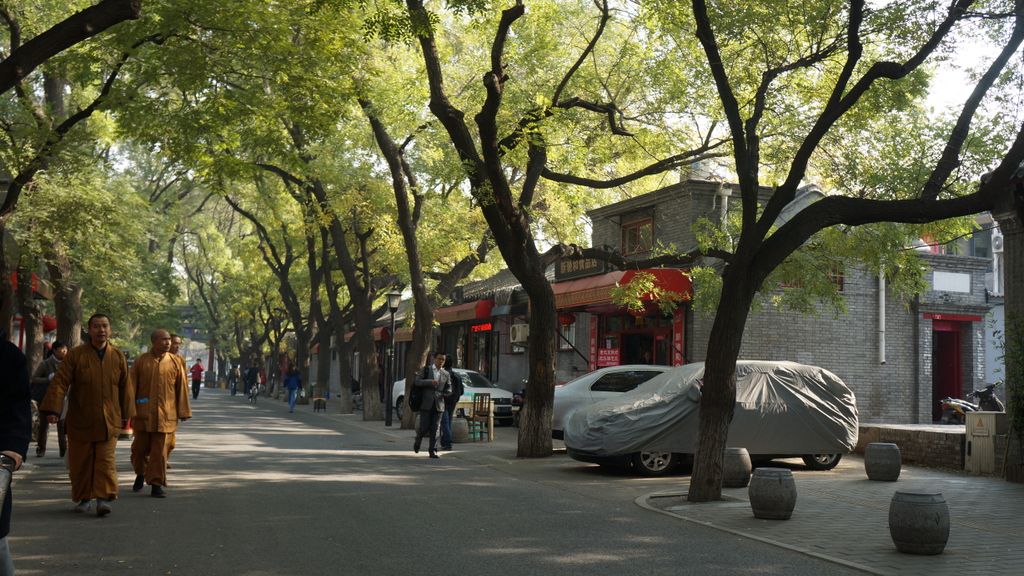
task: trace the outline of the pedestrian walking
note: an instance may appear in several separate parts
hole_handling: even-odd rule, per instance
[[[10,531],[13,499],[10,487],[11,476],[20,468],[27,454],[31,433],[31,395],[27,360],[22,352],[8,340],[6,334],[0,334],[0,387],[0,501],[2,508],[0,515],[0,576],[14,576],[13,560],[9,549],[8,538]]]
[[[101,517],[111,513],[111,503],[118,495],[115,449],[118,435],[134,414],[134,396],[129,380],[129,372],[124,354],[110,343],[111,325],[109,317],[104,314],[94,314],[87,322],[89,341],[68,352],[46,394],[41,409],[51,424],[57,423],[66,396],[68,400],[67,418],[68,460],[72,497],[77,503],[76,512],[88,512],[96,499],[96,514]]]
[[[177,364],[184,378],[187,372],[186,367],[185,358],[180,355],[180,348],[183,342],[182,336],[172,333],[170,351],[171,357]],[[176,432],[171,432],[168,438],[167,455],[167,459],[169,463],[170,453],[176,448]],[[170,469],[170,463],[166,464],[167,469]]]
[[[41,362],[33,374],[31,381],[32,395],[32,400],[37,411],[45,396],[50,383],[55,376],[60,365],[68,351],[68,346],[59,340],[52,343],[50,356]],[[39,418],[36,445],[36,454],[38,458],[44,456],[48,440],[49,430],[49,421],[45,418]],[[65,455],[67,444],[65,424],[66,424],[66,407],[66,400],[57,424],[57,434],[60,458]]]
[[[441,415],[440,432],[441,436],[440,441],[442,450],[451,451],[453,441],[452,434],[452,421],[456,407],[460,399],[464,392],[464,386],[461,378],[453,369],[452,357],[447,357],[443,367],[445,371],[449,374],[451,381],[451,393],[444,397],[444,411]]]
[[[293,414],[299,390],[301,387],[301,375],[297,368],[293,365],[291,365],[286,374],[283,383],[287,391],[288,396],[289,412]]]
[[[170,352],[171,334],[165,330],[155,330],[151,335],[151,346],[149,351],[136,359],[131,371],[131,380],[134,387],[135,413],[133,420],[134,438],[131,451],[131,461],[136,475],[133,487],[134,492],[141,491],[144,483],[151,485],[151,496],[165,498],[167,451],[169,436],[177,431],[178,421],[188,420],[191,416],[188,394],[188,385],[182,371]]]
[[[238,385],[241,379],[241,372],[238,364],[232,366],[232,367],[228,374],[228,382],[231,396],[233,396],[237,394]]]
[[[204,370],[201,359],[197,358],[194,365],[190,369],[191,378],[192,398],[197,400],[199,393]]]
[[[422,399],[419,410],[419,423],[414,444],[414,452],[418,453],[421,447],[423,437],[429,437],[429,452],[430,458],[439,458],[437,451],[437,434],[441,416],[444,411],[444,399],[451,394],[451,385],[450,374],[443,368],[446,358],[445,353],[435,353],[432,364],[424,367],[414,385],[422,389]]]

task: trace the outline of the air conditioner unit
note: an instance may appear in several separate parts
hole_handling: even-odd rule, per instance
[[[527,342],[529,335],[529,324],[512,324],[510,328],[510,341],[515,344],[519,344]]]
[[[992,249],[993,253],[1003,253],[1003,235],[993,235],[992,240]]]

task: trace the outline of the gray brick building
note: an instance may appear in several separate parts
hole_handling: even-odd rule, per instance
[[[843,270],[841,288],[847,310],[838,316],[831,308],[812,315],[765,307],[751,313],[743,339],[741,359],[794,360],[822,366],[838,374],[856,393],[862,422],[928,423],[937,417],[938,400],[947,395],[960,396],[985,382],[985,316],[990,311],[985,285],[990,259],[930,253],[926,246],[920,255],[928,265],[928,290],[909,304],[894,296],[877,273],[855,269]],[[683,302],[672,316],[666,316],[651,304],[645,312],[631,314],[611,303],[610,291],[616,282],[627,282],[632,272],[606,271],[598,262],[562,262],[552,275],[562,328],[556,378],[562,382],[603,365],[634,363],[675,364],[703,360],[713,319],[694,311],[688,302]],[[719,222],[736,202],[731,184],[700,180],[690,180],[590,211],[593,245],[616,249],[628,257],[642,259],[659,246],[685,251],[697,246],[692,224],[701,216]],[[528,312],[524,296],[508,272],[464,287],[462,302],[439,312],[443,346],[473,369],[485,368],[490,378],[509,390],[522,388],[528,340],[521,332]],[[693,288],[680,272],[656,270],[657,281],[676,291]],[[485,318],[468,315],[469,308],[491,311]],[[812,188],[804,199],[811,201],[818,192]]]

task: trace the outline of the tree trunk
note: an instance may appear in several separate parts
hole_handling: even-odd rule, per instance
[[[6,244],[5,240],[6,232],[6,218],[0,215],[0,336],[10,336],[13,327],[14,305],[14,291],[10,282],[11,272],[9,265],[5,248]]]
[[[745,282],[747,269],[731,266],[724,273],[721,297],[709,338],[699,417],[700,441],[695,458],[687,500],[694,502],[702,502],[721,499],[722,470],[729,427],[735,406],[736,390],[735,370],[745,326],[754,292]]]
[[[517,453],[518,457],[541,457],[552,455],[551,425],[553,417],[554,378],[556,354],[556,337],[558,329],[554,294],[541,269],[516,275],[529,297],[531,314],[529,320],[530,340],[528,354],[528,369],[529,379],[527,384],[524,411],[520,418]],[[533,263],[539,263],[539,258],[534,258]]]
[[[310,398],[321,397],[326,397],[329,389],[331,362],[331,337],[332,331],[326,326],[322,326],[318,332],[317,339],[319,350],[317,361],[317,377],[315,387],[310,388]]]
[[[1004,342],[1005,392],[1007,396],[1007,413],[1015,432],[1010,435],[1006,464],[1004,468],[1006,477],[1017,482],[1024,482],[1024,408],[1024,192],[1018,189],[1015,195],[1015,201],[993,214],[997,220],[1004,238]]]
[[[29,374],[33,373],[38,364],[42,362],[44,350],[44,342],[42,326],[42,312],[34,297],[34,292],[32,286],[32,267],[27,264],[35,259],[22,254],[22,263],[17,270],[17,296],[22,322],[23,351],[26,357],[29,369]]]
[[[419,205],[414,211],[409,204],[409,188],[416,189],[415,177],[404,160],[401,149],[395,143],[380,120],[375,115],[369,101],[361,100],[361,104],[371,125],[378,145],[389,167],[396,201],[398,227],[402,234],[410,275],[410,283],[414,304],[414,324],[413,341],[407,352],[406,361],[404,399],[410,398],[412,386],[419,369],[425,365],[431,340],[434,316],[432,303],[425,284],[417,236]],[[415,415],[411,410],[404,410],[401,427],[408,430],[414,427]],[[414,201],[419,203],[421,197],[414,196]],[[389,397],[384,400],[389,403],[393,400]],[[385,382],[385,394],[388,387]]]
[[[72,281],[71,266],[66,255],[61,249],[53,251],[49,256],[47,266],[51,283],[53,287],[55,312],[57,321],[57,339],[73,348],[81,343],[82,323],[82,309],[81,300],[83,289]]]

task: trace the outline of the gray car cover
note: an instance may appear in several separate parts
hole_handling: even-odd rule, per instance
[[[822,368],[790,362],[739,361],[736,368],[737,399],[728,439],[729,447],[746,447],[750,454],[775,455],[833,454],[852,451],[857,443],[858,417],[854,394],[837,376]],[[661,374],[619,397],[608,399],[575,411],[566,426],[564,439],[567,449],[599,456],[618,456],[644,451],[669,451],[679,453],[696,453],[699,433],[699,407],[705,363],[692,363]]]

